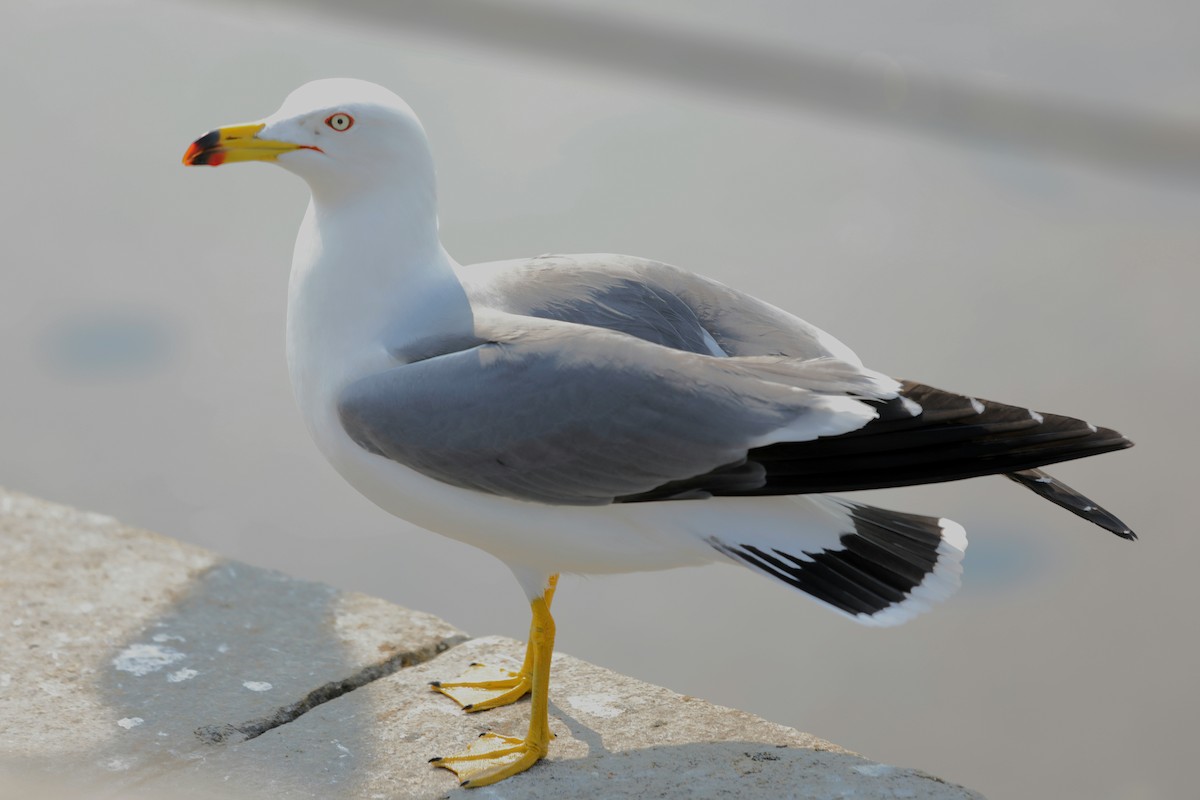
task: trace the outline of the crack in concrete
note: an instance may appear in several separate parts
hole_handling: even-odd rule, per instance
[[[314,708],[403,669],[424,663],[469,639],[464,635],[443,640],[433,647],[399,653],[386,660],[363,668],[349,677],[329,682],[311,691],[298,701],[278,707],[272,714],[237,724],[216,724],[201,726],[194,731],[195,736],[203,742],[211,745],[240,743],[257,737],[273,729],[292,722]]]

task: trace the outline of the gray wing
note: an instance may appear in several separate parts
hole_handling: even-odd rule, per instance
[[[790,313],[720,283],[661,262],[621,255],[592,254],[543,256],[539,258],[477,265],[462,269],[460,276],[474,303],[515,314],[571,322],[618,331],[671,348],[710,355],[750,356],[781,355],[803,359],[832,357],[861,366],[858,357],[840,341]]]
[[[555,504],[601,504],[725,467],[735,474],[750,448],[778,441],[800,441],[857,430],[876,416],[874,408],[856,398],[894,398],[896,385],[891,379],[830,358],[812,361],[778,358],[714,358],[657,345],[625,334],[573,324],[498,315],[501,323],[476,331],[488,342],[372,374],[349,385],[338,400],[342,425],[360,446],[449,484],[524,500]]]

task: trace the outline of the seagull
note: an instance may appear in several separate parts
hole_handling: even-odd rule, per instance
[[[1002,475],[1119,537],[1137,538],[1123,522],[1039,467],[1130,447],[1122,434],[1083,421],[949,392],[868,369],[846,344],[784,310],[705,277],[654,260],[611,254],[559,255],[459,266],[439,242],[434,164],[423,127],[407,104],[391,91],[360,79],[326,79],[302,85],[268,118],[213,130],[189,145],[183,164],[212,166],[243,161],[272,162],[306,180],[312,195],[295,244],[289,285],[286,350],[297,405],[318,448],[344,478],[369,500],[402,519],[491,553],[509,567],[528,597],[533,617],[524,662],[518,671],[477,664],[456,679],[432,684],[468,711],[491,709],[531,695],[529,729],[524,737],[486,733],[458,754],[431,759],[470,787],[488,785],[524,771],[546,755],[552,736],[548,723],[549,677],[556,628],[550,610],[560,573],[605,574],[728,562],[756,571],[859,623],[883,627],[903,623],[956,590],[967,540],[962,526],[948,519],[887,510],[828,494]]]

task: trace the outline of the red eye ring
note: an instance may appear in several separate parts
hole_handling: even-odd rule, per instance
[[[350,115],[343,112],[336,112],[325,119],[325,124],[332,129],[339,132],[343,132],[351,128],[354,124],[354,118]]]

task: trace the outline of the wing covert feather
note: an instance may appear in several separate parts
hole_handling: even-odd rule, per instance
[[[672,348],[710,354],[709,338],[729,356],[781,355],[801,359],[832,357],[861,367],[861,362],[850,348],[817,327],[777,307],[718,282],[662,262],[612,253],[610,254],[550,255],[531,259],[475,265],[461,270],[462,281],[478,305],[521,315],[578,323],[622,332]]]
[[[404,365],[359,379],[344,390],[338,405],[343,427],[361,446],[445,482],[518,499],[557,504],[599,504],[744,461],[749,448],[783,438],[794,441],[857,430],[876,416],[875,409],[855,397],[886,397],[895,386],[887,378],[830,360],[715,358],[667,348],[624,334],[567,323],[524,319],[496,341]]]

